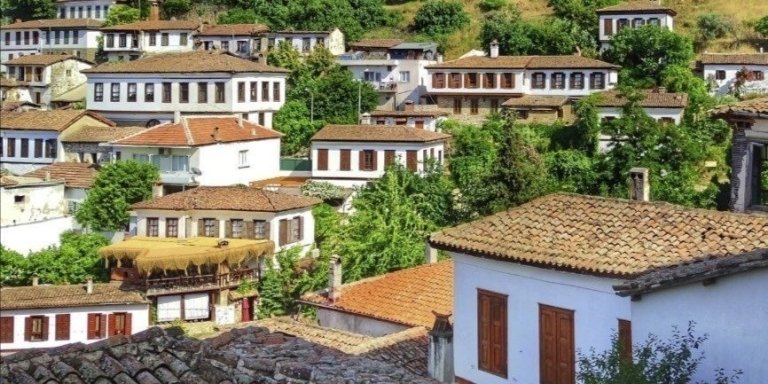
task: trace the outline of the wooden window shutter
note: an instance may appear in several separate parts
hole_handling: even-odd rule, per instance
[[[611,18],[607,18],[603,20],[604,26],[604,34],[607,35],[612,35],[613,33],[613,22]]]
[[[230,220],[226,220],[225,223],[225,238],[232,238],[232,221]]]
[[[25,319],[24,340],[26,341],[30,341],[31,339],[32,325],[32,317],[26,317]]]
[[[264,224],[264,233],[265,239],[269,240],[270,238],[270,227],[271,229],[270,221],[268,220],[266,220]]]
[[[377,155],[377,151],[373,150],[371,151],[372,157],[372,163],[371,161],[372,166],[372,170],[378,170],[377,161],[378,156]]]
[[[298,232],[299,236],[298,237],[298,241],[302,241],[304,238],[304,217],[302,216],[298,216],[298,227],[299,225]]]
[[[279,245],[281,246],[287,244],[288,234],[288,220],[282,218],[279,222]]]
[[[70,314],[57,314],[55,318],[55,340],[70,340]]]
[[[87,316],[87,339],[93,339],[98,337],[99,336],[95,334],[96,332],[96,314],[90,313]]]
[[[632,362],[632,342],[631,321],[619,319],[618,322],[618,340],[620,347],[620,354],[621,358],[628,362]]]
[[[106,333],[110,336],[116,335],[116,319],[115,314],[109,314],[108,317],[108,333]]]
[[[200,237],[204,236],[205,233],[204,228],[205,228],[204,223],[204,219],[198,219],[198,226],[197,236]]]
[[[478,290],[478,364],[480,369],[507,378],[507,296],[482,290]]]
[[[407,150],[406,155],[406,163],[407,169],[414,172],[417,171],[417,151],[415,150]]]
[[[322,171],[328,170],[328,150],[326,149],[318,149],[318,164],[317,169],[320,170],[324,170]]]
[[[348,171],[351,170],[351,161],[350,163],[351,150],[349,149],[342,149],[340,152],[340,170],[344,171]]]
[[[49,316],[43,316],[42,319],[42,338],[43,342],[48,340],[49,332]]]
[[[244,223],[244,231],[243,238],[250,239],[255,238],[254,230],[255,224],[254,226],[254,221],[250,220],[245,220]]]
[[[100,326],[101,325],[99,337],[102,338],[106,337],[107,327],[107,317],[102,314],[100,317],[101,322]]]
[[[482,370],[491,371],[491,343],[490,332],[491,310],[491,300],[490,296],[480,294],[478,298],[478,324],[479,328],[478,335],[478,360],[479,368]]]
[[[132,314],[130,313],[126,313],[125,316],[125,323],[124,334],[127,335],[131,335],[132,333]]]
[[[14,343],[14,316],[8,316],[6,317],[0,317],[0,343]]]
[[[213,234],[214,236],[212,237],[218,238],[220,233],[220,227],[219,229],[220,223],[221,222],[217,219],[214,219]]]
[[[358,150],[359,157],[359,164],[358,169],[362,171],[363,170],[365,170],[365,152],[364,150],[360,150],[359,152]]]
[[[565,309],[539,304],[539,345],[540,377],[542,383],[575,383],[575,357],[574,334],[574,324],[573,311]]]
[[[386,167],[392,166],[395,162],[395,150],[385,150],[385,154],[384,158],[385,166]]]

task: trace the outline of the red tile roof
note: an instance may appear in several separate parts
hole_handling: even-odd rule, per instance
[[[156,20],[152,21],[148,20],[146,21],[140,21],[127,24],[123,24],[102,28],[102,31],[146,31],[169,30],[196,30],[200,25],[200,23],[196,21],[186,20]]]
[[[678,93],[651,91],[642,91],[640,95],[642,98],[639,102],[640,106],[646,108],[685,108],[688,104],[688,93]],[[600,107],[621,107],[627,104],[628,100],[620,91],[612,90],[608,91],[600,92],[601,97],[597,104]]]
[[[88,126],[83,126],[81,127],[73,128],[65,131],[59,138],[61,142],[92,143],[102,143],[117,140],[142,132],[148,128],[142,127],[110,127]]]
[[[5,310],[17,309],[54,308],[101,305],[122,304],[149,304],[137,291],[129,291],[121,289],[121,284],[115,283],[106,284],[93,284],[93,291],[90,295],[86,291],[86,286],[82,284],[66,285],[47,285],[0,288],[0,309]]]
[[[700,60],[701,64],[724,64],[747,65],[768,65],[768,53],[706,53],[701,55],[701,59]]]
[[[451,137],[450,135],[418,128],[405,126],[379,125],[326,125],[311,138],[311,141],[335,141],[358,142],[422,142],[422,143],[447,140]]]
[[[550,96],[522,95],[524,96],[511,98],[502,103],[502,106],[513,108],[523,107],[557,108],[563,106],[569,99],[565,96]]]
[[[597,14],[636,14],[659,13],[665,13],[675,17],[676,12],[670,8],[660,4],[661,1],[647,0],[631,0],[620,4],[606,7],[597,10]]]
[[[29,177],[35,177],[44,179],[48,176],[54,180],[64,180],[65,187],[87,189],[91,187],[98,172],[97,165],[88,163],[75,163],[61,162],[48,165],[23,175]]]
[[[763,118],[768,118],[768,97],[763,97],[720,106],[710,111],[710,113],[714,115],[747,114],[752,114],[763,115]]]
[[[209,73],[214,72],[237,73],[289,73],[289,70],[247,60],[225,52],[207,51],[192,51],[190,52],[172,53],[152,55],[131,61],[105,63],[82,71],[82,73]]]
[[[246,120],[241,121],[238,117],[227,116],[225,117],[184,117],[182,123],[165,123],[141,131],[137,133],[111,142],[115,146],[181,147],[190,147],[232,142],[250,141],[281,138],[282,134],[278,132],[250,122]]]
[[[66,29],[87,29],[96,30],[101,28],[103,22],[95,19],[39,19],[20,22],[0,26],[0,30],[13,29],[37,29],[44,30],[49,28]]]
[[[47,66],[70,59],[79,61],[90,64],[94,63],[73,55],[51,54],[36,54],[34,55],[24,55],[4,62],[4,65],[38,65]]]
[[[352,313],[390,322],[411,326],[421,326],[431,329],[436,319],[432,311],[442,314],[453,314],[453,278],[454,268],[452,259],[432,264],[427,264],[343,285],[340,298],[335,302],[328,301],[327,293],[313,293],[305,295],[301,300],[307,303],[327,307],[337,311]]]
[[[434,247],[466,254],[549,268],[557,268],[589,274],[620,276],[634,276],[655,268],[692,260],[704,256],[720,256],[731,255],[768,247],[768,215],[744,214],[685,208],[662,202],[643,202],[569,194],[552,194],[497,214],[431,234],[429,241]]]
[[[425,68],[432,69],[522,69],[565,69],[572,68],[595,69],[617,69],[621,67],[619,66],[599,60],[576,55],[561,55],[557,56],[500,56],[493,58],[486,56],[471,56],[441,63],[428,66]]]
[[[393,111],[379,110],[375,110],[370,112],[371,117],[435,117],[446,116],[450,113],[440,110],[401,110]]]
[[[83,110],[30,110],[28,111],[4,113],[0,122],[0,129],[19,130],[53,131],[60,132],[64,130],[84,116],[89,116],[110,126],[115,126],[113,122],[96,113]]]
[[[197,33],[197,36],[252,36],[260,33],[269,31],[269,29],[266,25],[258,24],[234,24],[212,25],[205,24],[201,27],[201,31]]]
[[[210,187],[202,186],[185,191],[176,193],[133,204],[132,209],[188,210],[223,210],[240,211],[279,212],[294,209],[310,207],[323,202],[317,198],[273,192],[260,189],[241,186],[225,187]]]

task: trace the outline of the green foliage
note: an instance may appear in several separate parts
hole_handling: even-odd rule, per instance
[[[594,159],[588,155],[583,151],[572,149],[563,149],[545,153],[544,156],[546,167],[554,184],[552,188],[564,192],[587,194],[595,194],[599,192],[595,187],[599,177],[595,171],[594,163]]]
[[[765,38],[768,38],[768,15],[766,15],[758,20],[754,25],[754,28],[755,32],[759,34]]]
[[[192,6],[191,0],[164,0],[161,4],[161,8],[164,19],[170,19],[173,17],[181,17],[187,14],[191,10]]]
[[[599,19],[596,11],[602,8],[620,3],[621,0],[549,0],[548,5],[552,8],[554,16],[568,22],[575,23],[582,30],[586,31],[592,36],[597,36],[599,27],[598,25]]]
[[[54,0],[2,0],[0,3],[0,10],[3,19],[14,21],[18,19],[25,21],[35,19],[48,19],[56,17],[56,8]]]
[[[448,34],[453,32],[469,24],[470,21],[469,16],[460,2],[451,0],[427,0],[417,12],[414,18],[412,28],[418,32],[433,36]]]
[[[334,253],[338,252],[338,243],[343,240],[341,236],[342,230],[342,216],[335,208],[328,204],[324,203],[318,205],[313,208],[313,215],[315,222],[315,241],[319,246],[323,252]]]
[[[0,246],[0,281],[3,286],[28,285],[31,281],[33,275],[38,275],[40,283],[61,284],[84,283],[89,275],[96,281],[109,281],[103,261],[97,252],[100,248],[109,244],[108,240],[99,234],[80,234],[70,231],[61,234],[60,243],[58,247],[53,246],[39,251],[30,253],[26,258],[17,252],[12,251]]]
[[[104,27],[112,26],[131,23],[138,21],[140,17],[140,13],[139,9],[125,5],[117,4],[110,7],[109,12],[103,24]]]
[[[709,13],[698,16],[696,20],[697,35],[696,38],[697,42],[704,46],[709,42],[716,39],[725,37],[734,31],[734,26],[732,21],[725,16],[713,13]]]
[[[303,195],[321,199],[325,201],[343,199],[345,195],[344,189],[329,182],[309,180],[301,186],[301,191]]]
[[[310,138],[322,127],[321,121],[317,121],[314,125],[310,123],[310,112],[308,107],[300,100],[293,100],[285,103],[281,109],[275,114],[273,122],[275,129],[284,134],[281,143],[281,151],[283,155],[293,155],[300,154],[306,151],[308,147]]]
[[[327,284],[328,263],[326,259],[315,260],[312,266],[307,269],[298,268],[297,264],[300,259],[302,247],[293,247],[275,254],[274,262],[268,260],[266,264],[266,271],[259,284],[259,302],[256,315],[261,318],[284,315],[290,313],[295,313],[298,309],[295,300],[305,293],[318,290]]]
[[[256,12],[252,9],[232,8],[227,11],[219,14],[217,18],[217,24],[250,24],[259,22],[259,18]]]
[[[675,326],[669,340],[663,340],[652,334],[641,344],[633,346],[633,361],[625,360],[621,354],[622,349],[617,334],[612,335],[612,349],[598,353],[592,348],[588,354],[579,353],[577,374],[578,382],[586,384],[656,384],[660,383],[679,384],[690,383],[693,375],[697,370],[704,357],[702,346],[707,339],[707,335],[697,337],[694,333],[694,323],[691,322],[684,334]],[[723,384],[736,383],[742,371],[734,371],[729,377],[721,368],[715,371],[715,384]]]
[[[479,4],[478,3],[479,8],[485,12],[495,11],[504,8],[508,4],[507,0],[481,0]]]
[[[153,185],[159,180],[159,171],[154,165],[127,160],[129,161],[119,161],[102,167],[81,207],[76,214],[76,218],[81,225],[94,230],[119,230],[125,227],[129,221],[128,212],[131,204],[151,198]]]
[[[270,65],[294,71],[300,70],[302,66],[301,55],[295,47],[290,43],[286,41],[281,41],[277,46],[268,53],[267,62]]]
[[[687,38],[667,29],[651,25],[636,28],[623,28],[612,38],[610,48],[604,52],[603,57],[606,61],[622,66],[618,82],[626,86],[632,86],[643,88],[662,84],[663,74],[666,69],[671,66],[688,66],[694,55],[692,42]]]

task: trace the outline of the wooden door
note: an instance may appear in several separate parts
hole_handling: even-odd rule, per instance
[[[415,128],[420,129],[424,129],[424,120],[418,119],[416,120],[415,121]]]
[[[539,309],[540,355],[540,383],[545,384],[575,384],[575,357],[574,334],[574,324],[573,311],[569,310],[540,304]]]

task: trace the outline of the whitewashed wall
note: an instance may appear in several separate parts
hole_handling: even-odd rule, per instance
[[[736,80],[736,73],[746,67],[750,71],[763,71],[765,78],[768,78],[768,65],[736,65],[714,64],[707,64],[703,66],[703,76],[705,80],[713,84],[712,93],[718,95],[725,95],[730,92]],[[756,86],[768,92],[768,81],[757,81],[747,82],[744,86]],[[719,80],[716,79],[716,72],[720,70],[725,71],[725,79]]]
[[[690,321],[696,322],[694,329],[697,336],[708,335],[708,339],[703,343],[704,359],[695,374],[692,381],[714,382],[714,369],[724,368],[728,374],[737,369],[744,370],[739,383],[762,383],[768,375],[768,365],[766,361],[765,345],[768,340],[768,268],[718,278],[715,285],[703,286],[700,282],[644,294],[641,300],[631,302],[632,320],[632,336],[635,343],[643,342],[650,332],[666,340],[671,336],[673,325],[685,332]]]
[[[609,41],[618,31],[618,19],[628,19],[629,21],[627,28],[632,28],[632,20],[638,18],[644,20],[644,24],[648,23],[650,19],[654,18],[659,19],[659,26],[673,31],[674,21],[672,16],[662,12],[657,13],[637,14],[628,13],[620,15],[616,14],[605,14],[599,15],[599,39],[601,42],[601,50],[607,49],[610,45]],[[613,34],[610,35],[606,34],[605,27],[605,22],[606,18],[611,20]]]
[[[110,7],[118,2],[117,1],[111,0],[83,0],[79,1],[60,1],[57,5],[57,18],[64,18],[68,19],[81,18],[88,18],[100,20],[105,20]],[[79,10],[78,8],[83,8],[83,17],[80,17]],[[101,10],[97,18],[96,9],[97,5]],[[89,6],[91,8],[91,12],[89,16],[87,10]],[[62,13],[62,8],[63,10],[63,16]]]
[[[14,310],[0,310],[0,316],[14,316],[14,343],[0,343],[0,349],[7,350],[38,348],[50,348],[76,342],[90,343],[100,340],[96,339],[89,340],[87,336],[88,313],[95,313],[111,314],[117,312],[127,312],[132,314],[131,321],[131,330],[132,334],[146,330],[149,325],[149,304],[133,304],[129,305],[112,305],[63,308],[53,308]],[[33,315],[43,315],[49,317],[48,341],[24,341],[25,318]],[[55,314],[70,314],[70,340],[55,340],[56,333],[55,328],[56,324],[55,319]]]
[[[0,222],[3,226],[7,225],[20,224],[45,220],[64,216],[66,208],[64,198],[64,183],[60,181],[55,181],[51,182],[41,182],[37,184],[23,187],[7,188],[0,188],[0,204],[2,215]],[[22,202],[15,202],[17,196],[21,198]]]
[[[611,336],[617,328],[618,319],[630,319],[630,300],[615,295],[611,285],[622,282],[617,280],[543,269],[453,253],[455,270],[454,281],[454,358],[456,375],[476,383],[492,384],[503,383],[539,383],[539,303],[574,311],[574,336],[576,350],[588,351],[591,347],[602,350],[610,347]],[[508,295],[507,321],[508,347],[508,379],[478,370],[478,359],[477,288]]]
[[[276,177],[279,171],[280,151],[280,139],[260,140],[209,145],[198,148],[199,157],[198,164],[202,174],[197,177],[201,185],[214,186],[223,186],[237,184],[244,184],[248,186],[248,182]],[[239,153],[242,149],[247,151],[247,162],[244,166],[239,164]]]
[[[680,124],[683,116],[684,110],[683,108],[646,108],[644,110],[650,117],[657,121],[663,118],[670,118],[675,120],[675,124]],[[602,119],[606,117],[613,117],[617,118],[622,116],[622,108],[618,107],[598,107],[598,118]]]
[[[429,75],[426,80],[428,93],[440,96],[441,93],[450,94],[460,93],[468,95],[481,94],[479,95],[520,93],[534,95],[583,96],[589,95],[594,92],[613,89],[618,81],[618,72],[614,70],[594,69],[576,69],[572,70],[566,69],[551,70],[545,69],[528,69],[524,70],[518,69],[499,70],[455,69],[428,69]],[[482,76],[478,76],[478,88],[465,88],[463,82],[460,88],[449,88],[451,73],[462,73],[462,83],[465,73],[476,73],[480,74],[489,73],[514,73],[514,88],[501,88],[501,75],[496,76],[496,88],[482,88]],[[604,74],[604,88],[598,89],[590,89],[590,75],[595,72]],[[575,72],[584,74],[582,89],[570,89],[570,75]],[[536,89],[531,88],[533,73],[544,73],[546,77],[544,88]],[[565,73],[565,89],[553,89],[552,73]],[[434,73],[446,73],[445,88],[434,88],[432,84],[432,77]]]
[[[411,127],[416,127],[416,121],[420,120],[424,122],[423,129],[431,131],[437,131],[437,126],[439,121],[446,118],[422,117],[407,117],[405,125]],[[387,116],[372,116],[371,119],[373,125],[376,125],[378,121],[384,121],[384,125],[397,125],[396,122],[395,117]]]
[[[64,161],[64,152],[62,144],[58,140],[58,133],[54,131],[22,130],[0,130],[0,140],[3,146],[3,155],[0,159],[3,163],[37,164],[42,165],[50,164],[56,161]],[[44,147],[43,157],[37,158],[34,155],[34,141],[37,139],[48,140],[56,140],[57,152],[56,158],[51,158],[45,157],[45,144]],[[21,139],[29,139],[28,143],[29,157],[21,157]],[[15,157],[8,156],[7,146],[9,138],[15,138]]]
[[[55,218],[22,224],[4,226],[0,227],[0,243],[5,247],[13,250],[25,255],[30,252],[35,252],[41,250],[50,246],[59,245],[60,239],[60,234],[75,227],[75,219],[71,216],[64,216]]]

